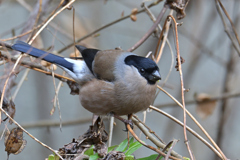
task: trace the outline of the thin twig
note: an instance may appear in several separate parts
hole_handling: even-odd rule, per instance
[[[167,8],[168,7],[164,6],[158,16],[156,20],[156,21],[144,36],[134,45],[129,49],[127,50],[131,52],[138,48],[141,44],[147,40],[154,31],[160,22],[163,16],[167,9]]]
[[[35,27],[37,26],[39,18],[40,18],[40,16],[42,9],[42,0],[39,0],[39,8],[38,6],[39,10],[38,8],[38,13],[36,17],[35,22],[33,26],[34,29]],[[33,36],[34,32],[34,31],[33,29],[33,33],[32,31],[31,34],[28,38],[29,39]],[[27,39],[27,41],[28,41],[28,40]]]
[[[156,61],[158,63],[161,57],[162,56],[156,56],[158,55],[162,55],[163,49],[165,45],[165,41],[166,41],[169,47],[171,55],[171,65],[168,73],[166,77],[163,82],[162,87],[165,85],[169,78],[171,73],[174,66],[174,57],[173,50],[170,43],[168,39],[168,32],[171,22],[172,21],[170,21],[166,23],[166,26],[164,26],[165,30],[164,38],[158,54],[156,53],[155,52],[155,57]],[[144,2],[142,6],[146,9],[146,12],[149,16],[153,22],[156,22],[156,18],[155,17],[151,11],[145,4]],[[159,31],[162,31],[162,28],[160,24],[158,24],[158,27]],[[173,10],[171,8],[169,15],[172,15],[173,14]],[[160,92],[159,93],[159,89],[155,97],[156,98]],[[161,37],[161,35],[159,39],[160,41]],[[158,49],[156,49],[156,52],[157,52]],[[158,58],[156,58],[156,57],[160,57]]]
[[[205,139],[192,129],[190,127],[186,126],[186,129],[193,135],[201,141],[208,147],[216,154],[221,158],[222,157],[220,153],[208,142]],[[178,124],[183,127],[185,125],[182,122],[171,115],[167,113],[160,109],[153,106],[150,106],[149,108],[158,112],[172,120]]]
[[[158,42],[156,50],[154,55],[156,59],[156,62],[160,62],[159,61],[162,55],[163,49],[165,46],[166,40],[168,43],[169,44],[170,44],[167,38],[169,30],[170,25],[171,23],[171,19],[170,21],[167,17],[164,23],[163,28],[162,30],[159,24],[158,27],[160,28],[161,32]],[[172,15],[173,14],[173,10],[171,8],[169,15]],[[160,44],[160,42],[162,42],[161,47]],[[160,50],[159,51],[158,53],[158,48]],[[170,45],[169,46],[171,49]],[[160,49],[159,48],[159,47],[160,45]]]
[[[36,122],[30,122],[24,123],[23,122],[21,126],[26,129],[44,128],[51,127],[59,127],[60,123],[59,120],[55,121],[51,120],[40,120]],[[90,123],[92,122],[92,118],[84,118],[86,119],[80,118],[82,119],[77,119],[73,120],[63,121],[62,124],[63,128],[65,126],[80,125],[83,124]]]
[[[185,104],[197,104],[195,103],[199,104],[206,103],[219,100],[227,99],[232,98],[236,98],[240,96],[240,93],[223,93],[221,96],[211,97],[207,99],[206,99],[202,102],[195,100],[193,100],[185,101]],[[176,106],[179,104],[173,103],[166,103],[168,104],[156,105],[157,108],[159,108],[172,106]]]
[[[22,57],[24,55],[20,55],[17,60],[12,69],[8,75],[3,87],[1,98],[0,103],[0,110],[1,110],[2,110],[3,101],[6,88],[7,85],[10,77],[13,73],[14,74],[15,69],[18,63]],[[1,111],[0,111],[0,125],[1,123]]]
[[[71,4],[75,2],[75,0],[72,0],[69,2],[59,10],[50,17],[45,23],[36,33],[31,39],[29,42],[29,43],[33,41],[42,31],[54,18],[64,10],[68,8]]]
[[[0,39],[0,41],[7,41],[19,38],[33,32],[35,30],[39,28],[43,25],[43,23],[34,28],[19,35],[8,38],[4,39]]]
[[[165,157],[167,155],[165,153],[156,148],[146,144],[141,140],[140,140],[136,134],[134,132],[129,124],[127,124],[127,128],[129,132],[133,135],[134,138],[144,146],[160,154]],[[181,159],[171,156],[168,157],[174,160],[179,160]]]
[[[173,148],[176,144],[178,141],[179,140],[174,139],[172,142],[172,143],[169,149],[165,158],[165,160],[169,160],[170,153],[172,152]]]
[[[19,84],[18,85],[17,89],[14,94],[13,97],[14,100],[16,96],[16,95],[18,92],[20,88],[27,76],[30,70],[28,68],[25,72],[25,73],[22,78]],[[37,22],[40,16],[42,4],[42,0],[40,0],[39,5],[39,9],[37,17],[33,28],[36,28]],[[31,44],[35,38],[34,37],[36,37],[37,34],[35,34],[33,38],[31,39],[33,40],[28,43]],[[42,26],[42,28],[40,30],[44,28]],[[64,1],[60,2],[63,3],[63,2]],[[60,116],[61,118],[61,115]]]
[[[57,153],[59,152],[57,152],[53,149],[40,141],[31,134],[26,130],[18,123],[12,118],[11,117],[6,111],[1,108],[0,109],[12,122],[20,128],[29,136],[34,140],[43,146],[50,150],[54,153],[62,160],[65,160],[61,157],[62,156]]]
[[[185,144],[186,144],[188,151],[192,160],[194,160],[195,159],[191,149],[190,146],[190,144],[187,137],[186,126],[186,115],[185,100],[184,95],[185,91],[183,77],[181,64],[181,60],[179,48],[178,35],[177,27],[177,23],[175,19],[172,15],[169,15],[168,18],[171,17],[171,18],[173,21],[175,25],[174,24],[175,28],[176,44],[177,56],[178,64],[178,68],[180,76],[181,87],[182,101],[183,110],[184,124],[184,128],[183,126],[184,132]]]
[[[9,79],[12,74],[13,74],[16,67],[23,56],[23,54],[21,54],[18,58],[13,68],[9,74],[8,78],[6,80],[4,85],[3,90],[1,97],[0,108],[0,121],[1,119],[1,110],[3,112],[7,115],[10,120],[11,120],[26,133],[32,138],[39,143],[45,147],[49,149],[55,153],[55,154],[59,156],[59,158],[63,159],[60,155],[51,148],[38,140],[29,133],[23,128],[15,121],[2,109],[3,99],[6,87]],[[33,41],[47,25],[47,24],[51,22],[50,21],[70,5],[76,0],[73,0],[68,3],[68,4],[63,7],[51,17],[49,19],[38,31],[31,39],[29,42],[30,45]]]
[[[144,121],[143,122],[135,115],[132,116],[137,120],[139,120],[137,121],[144,125],[144,127],[146,127],[150,133],[154,134],[154,136],[158,138],[164,145],[166,143],[152,130],[146,125]]]
[[[88,34],[82,37],[77,40],[76,39],[76,43],[78,43],[87,38],[90,37],[95,34],[104,29],[113,25],[126,19],[130,18],[131,14],[128,15],[123,17],[122,17],[118,19],[103,26]],[[72,43],[68,45],[58,51],[58,53],[60,53],[73,46],[75,44],[73,43]],[[154,2],[149,5],[148,8],[150,8],[156,5],[163,0],[158,0]],[[141,13],[145,11],[145,9],[141,9],[143,10],[139,10],[136,14],[137,14]]]
[[[219,0],[215,0],[217,10],[220,16],[224,26],[225,31],[230,39],[234,48],[235,48],[239,55],[240,57],[240,50],[231,34],[231,33],[228,29],[228,27],[221,12],[220,8],[218,4]],[[240,46],[240,43],[236,32],[235,35],[235,36],[239,44]],[[229,20],[231,20],[230,17],[228,16],[226,17],[229,17]],[[224,12],[226,11],[225,9],[224,8]],[[221,5],[220,2],[219,4]],[[228,12],[225,13],[226,14]]]
[[[13,102],[16,97],[24,81],[25,81],[28,74],[30,70],[31,69],[27,68],[22,77],[18,84],[12,97],[12,100]]]
[[[113,134],[114,121],[114,117],[112,116],[110,117],[109,128],[109,133],[108,146],[109,148],[111,146]]]
[[[27,3],[26,4],[25,0],[16,0],[17,2],[29,11],[33,11],[32,10],[31,6]]]
[[[186,112],[189,116],[196,124],[203,132],[211,142],[213,145],[218,151],[221,155],[221,157],[219,158],[224,159],[226,160],[227,159],[223,152],[221,150],[215,142],[208,133],[196,119],[186,108],[185,110]],[[156,86],[167,95],[175,102],[183,109],[183,107],[181,103],[170,94],[165,90],[159,86]]]
[[[62,81],[59,82],[58,87],[56,87],[56,83],[55,80],[54,76],[55,77],[53,69],[53,65],[51,65],[53,82],[54,86],[55,94],[54,98],[54,102],[53,107],[50,113],[51,115],[53,114],[55,110],[56,104],[57,103],[59,113],[60,127],[60,132],[62,127],[62,122],[61,113],[60,106],[58,98],[58,93],[60,89]]]
[[[76,8],[72,7],[73,11],[73,42],[74,46],[76,46],[75,35],[75,9]],[[77,52],[76,47],[74,47],[74,52],[76,58],[77,56]]]
[[[224,129],[226,124],[227,118],[228,113],[227,115],[228,104],[229,100],[227,99],[222,99],[221,102],[219,114],[219,119],[218,123],[217,128],[216,142],[220,147],[224,145],[222,143],[223,139]],[[223,93],[225,93],[230,91],[231,90],[231,86],[230,88],[229,83],[232,77],[234,70],[235,63],[234,62],[235,58],[234,55],[234,51],[233,47],[231,47],[228,59],[228,63],[227,64],[225,73],[223,76],[223,82],[222,87],[223,85],[222,92]],[[217,160],[217,157],[214,158]]]
[[[8,121],[4,124],[4,126],[5,124],[4,129],[1,134],[0,140],[2,140],[3,137],[6,130],[9,130],[7,126],[8,126],[9,121]]]
[[[233,22],[230,17],[228,13],[224,7],[221,2],[221,0],[218,0],[219,4],[227,17],[230,23],[233,30],[235,36],[239,45],[240,48],[240,41],[235,27]]]
[[[134,117],[132,119],[134,123],[144,134],[145,136],[146,134],[147,139],[148,139],[152,142],[159,148],[164,149],[166,146],[166,144],[161,142],[152,135],[152,132],[149,132],[149,128],[145,127],[147,126],[145,125],[139,121]],[[177,158],[181,158],[183,157],[174,151],[173,152],[172,150],[171,155]]]
[[[49,75],[53,74],[47,69],[41,65],[38,65],[38,64],[23,60],[22,60],[18,63],[21,65],[34,70],[40,72],[44,73],[48,75]],[[2,57],[6,59],[7,61],[11,61],[16,62],[18,58],[14,56],[15,57],[11,57],[7,54],[3,52],[4,53],[1,53],[0,57]],[[68,81],[76,82],[72,79],[55,73],[55,77],[61,80],[61,81],[65,79],[66,80],[70,80]],[[0,46],[1,46],[5,48],[11,49],[11,45],[7,44],[8,43],[2,42],[0,40]]]
[[[36,27],[34,27],[30,30],[23,33],[17,36],[12,37],[5,39],[0,39],[2,41],[7,41],[12,40],[18,38],[19,38],[33,32],[35,30],[39,28],[44,25],[49,18],[56,12],[59,7],[61,7],[62,3],[66,0],[62,0],[54,11],[51,11],[53,12],[49,15],[50,16],[46,18],[43,16],[42,20],[43,18],[45,19],[41,24]],[[62,29],[57,25],[55,23],[51,22],[49,25],[55,29],[59,31],[69,38],[71,37],[66,33],[65,33],[63,29]],[[26,7],[24,4],[23,6],[26,8]],[[27,10],[31,11],[33,9],[28,10],[30,9]],[[26,22],[22,23],[25,24],[25,23]]]

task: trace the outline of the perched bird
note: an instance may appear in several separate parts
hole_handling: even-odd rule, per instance
[[[96,115],[105,115],[110,113],[115,116],[128,115],[141,111],[146,110],[153,101],[155,96],[156,88],[156,82],[161,79],[158,66],[156,64],[153,60],[143,57],[138,56],[132,53],[118,49],[112,50],[105,50],[101,51],[96,49],[91,49],[78,45],[75,46],[82,53],[83,60],[77,60],[61,57],[33,47],[21,41],[19,41],[10,47],[14,50],[19,51],[44,60],[57,65],[67,72],[80,86],[80,94],[79,92],[80,101],[83,107]]]

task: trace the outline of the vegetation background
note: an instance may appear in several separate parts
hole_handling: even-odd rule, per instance
[[[216,7],[217,1],[196,0],[190,1],[186,9],[186,16],[177,22],[183,24],[178,27],[180,54],[186,62],[182,64],[183,77],[185,88],[190,90],[185,93],[186,107],[203,126],[229,159],[239,159],[240,110],[239,106],[240,102],[239,95],[240,95],[239,44],[234,35],[231,25],[221,9],[226,24],[226,28]],[[78,96],[69,95],[70,90],[65,82],[59,92],[58,97],[61,110],[61,118],[64,125],[60,131],[59,125],[47,126],[53,122],[60,122],[58,109],[51,115],[55,93],[53,78],[42,73],[30,70],[26,79],[21,86],[14,100],[16,107],[16,113],[14,119],[39,140],[56,150],[86,132],[91,122],[92,114],[80,106]],[[142,9],[141,4],[145,1],[133,0],[78,0],[72,4],[75,10],[75,39],[78,39],[123,16],[131,14],[134,8]],[[143,12],[136,15],[136,22],[128,18],[102,30],[83,40],[81,44],[90,47],[102,49],[111,49],[119,46],[123,49],[130,49],[149,29],[153,24],[147,13]],[[0,0],[0,41],[15,35],[19,35],[30,29],[25,26],[35,19],[31,18],[37,10],[39,1],[33,0]],[[45,28],[33,43],[37,48],[48,49],[52,52],[56,52],[73,42],[73,9],[63,11],[53,19],[49,25]],[[184,142],[183,128],[164,116],[154,111],[149,111],[146,117],[146,125],[155,131],[157,135],[167,143],[174,139],[180,140],[173,149],[183,156],[189,157],[188,151]],[[51,151],[40,145],[24,133],[27,145],[20,155],[10,155],[11,160],[23,159],[27,160],[47,158]],[[160,92],[153,104],[183,122],[183,110],[178,106],[164,93]],[[188,133],[191,148],[196,159],[218,159],[216,154],[194,136]],[[179,74],[174,67],[164,87],[172,96],[181,102],[181,87]],[[232,20],[238,34],[239,32],[240,0],[221,0],[222,3]],[[158,65],[163,79],[158,85],[162,85],[168,74],[171,66],[172,57],[168,46],[166,45]],[[155,51],[159,39],[152,35],[133,53],[144,56],[150,51]],[[120,144],[128,135],[121,130],[125,128],[121,121],[115,120],[116,124],[114,127],[112,145]],[[43,0],[42,14],[39,23],[43,22],[58,5],[60,1],[54,0]],[[138,158],[143,157],[156,153],[144,147],[142,147],[133,154]],[[175,66],[176,62],[175,35],[171,26],[168,38],[173,49]],[[202,132],[187,115],[187,125],[205,138]],[[164,5],[164,1],[150,8],[155,17],[159,14]],[[0,139],[0,159],[7,159],[7,154],[4,150],[4,137]],[[7,64],[2,63],[0,70],[2,76],[1,89],[5,81],[4,77],[9,68]],[[26,69],[22,68],[14,81],[18,87]],[[6,95],[7,99],[13,96],[17,87],[12,87]],[[66,57],[75,50],[71,47],[60,54]],[[151,145],[155,145],[142,134],[141,139]],[[160,23],[162,26],[170,10],[168,9]],[[208,99],[213,101],[201,104],[196,102]],[[105,125],[108,131],[109,119],[105,119]],[[0,131],[5,130],[4,122],[0,126]],[[139,119],[143,119],[143,114],[138,112]],[[136,134],[140,136],[140,131],[135,127]],[[154,1],[149,0],[144,3],[149,4]],[[55,72],[62,74],[61,69]],[[16,39],[6,42],[13,43]],[[8,124],[8,128],[15,126]],[[72,123],[78,119],[78,123]],[[58,85],[59,80],[55,79]]]

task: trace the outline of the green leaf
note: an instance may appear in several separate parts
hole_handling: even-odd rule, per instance
[[[119,146],[117,145],[113,145],[115,146],[108,147],[108,152],[112,151],[117,147]]]
[[[125,139],[124,141],[119,144],[119,145],[115,150],[115,151],[119,151],[124,152],[126,147],[127,147],[128,143],[128,139]]]
[[[130,148],[126,151],[125,155],[127,155],[125,156],[130,155],[142,146],[142,144],[137,141],[133,143],[128,147]]]
[[[90,156],[94,154],[93,148],[91,148],[87,150],[83,153],[86,155]]]
[[[48,156],[48,160],[54,160],[54,155],[52,154]]]
[[[50,156],[49,154],[48,160],[59,160],[59,157],[57,155],[53,154],[51,154]]]
[[[150,155],[150,156],[137,159],[138,160],[155,160],[158,156],[158,154],[152,154],[154,155]],[[157,160],[161,160],[161,156],[160,158]]]
[[[126,156],[124,160],[134,160],[134,156],[133,155],[130,155]]]
[[[130,137],[129,143],[130,145],[134,142],[134,138],[132,137]]]
[[[134,141],[134,138],[132,137],[130,137],[129,144],[129,148]],[[128,146],[128,144],[124,149],[124,151],[126,151]]]
[[[189,160],[191,159],[187,157],[183,157],[184,160]]]
[[[98,156],[98,153],[96,153],[94,154],[90,156],[89,155],[89,160],[96,160],[101,157]]]

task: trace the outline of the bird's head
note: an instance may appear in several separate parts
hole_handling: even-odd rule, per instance
[[[128,66],[133,66],[137,69],[141,76],[145,78],[149,84],[153,85],[159,80],[161,80],[161,75],[160,77],[159,69],[156,63],[152,60],[148,58],[138,56],[134,55],[130,55],[125,58],[125,64],[130,65]]]

